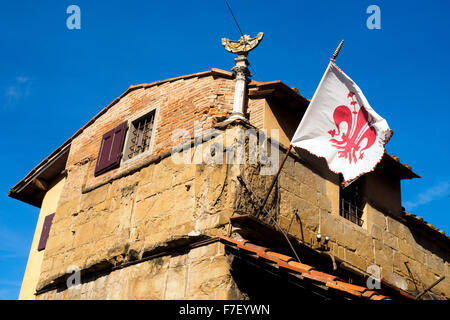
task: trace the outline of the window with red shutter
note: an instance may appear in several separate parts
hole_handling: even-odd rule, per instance
[[[38,247],[38,251],[44,250],[48,239],[50,230],[55,213],[54,213],[45,217],[44,223]]]
[[[98,156],[94,175],[97,176],[119,166],[121,158],[124,141],[127,128],[127,121],[118,126],[103,135]]]

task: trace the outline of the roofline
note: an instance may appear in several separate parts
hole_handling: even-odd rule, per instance
[[[148,88],[170,82],[198,77],[198,78],[207,76],[220,77],[228,79],[232,79],[235,77],[234,73],[216,68],[209,69],[211,70],[171,78],[163,80],[159,80],[154,82],[135,85],[132,85],[124,92],[105,107],[92,118],[82,127],[78,130],[68,139],[37,165],[8,191],[7,196],[24,201],[17,193],[21,191],[27,185],[35,179],[47,168],[51,165],[51,160],[58,158],[63,154],[68,151],[73,140],[123,98],[131,92],[138,89]],[[252,80],[247,87],[252,88],[257,88],[263,90],[269,88],[274,88],[279,89],[287,94],[292,98],[303,104],[309,104],[310,100],[302,96],[299,91],[287,85],[280,80],[265,82],[260,82]],[[395,160],[409,175],[408,179],[415,178],[420,178],[420,176],[414,173],[409,165],[405,165],[401,164],[398,158],[390,155],[386,152],[390,159]]]
[[[445,231],[439,229],[433,225],[427,222],[420,216],[407,212],[402,212],[403,216],[410,222],[416,226],[426,231],[428,231],[435,235],[436,235],[449,243],[450,243],[450,238],[445,232]]]
[[[274,251],[268,247],[260,246],[253,242],[246,239],[239,240],[226,236],[219,235],[220,241],[225,245],[236,250],[233,254],[242,253],[249,254],[259,261],[267,262],[277,265],[277,269],[296,273],[307,279],[313,283],[334,289],[342,294],[352,296],[358,298],[372,300],[391,300],[391,297],[387,296],[385,292],[377,292],[358,285],[347,283],[338,276],[318,270],[313,266],[297,261],[293,257]],[[403,290],[383,281],[383,284],[389,286],[391,290],[395,292],[395,299],[400,297],[415,300],[417,299]],[[313,250],[310,246],[306,248]]]
[[[70,148],[71,142],[83,132],[87,128],[97,120],[101,116],[107,112],[111,108],[132,91],[143,88],[148,88],[170,82],[198,77],[198,78],[208,76],[220,77],[228,79],[232,79],[236,76],[231,72],[215,68],[213,68],[207,71],[186,75],[176,77],[144,84],[132,85],[124,92],[105,107],[92,118],[82,127],[78,130],[68,139],[37,165],[30,171],[18,182],[8,191],[7,195],[13,198],[19,198],[16,196],[18,190],[22,190],[26,185],[39,176],[42,171],[50,161],[52,159],[57,158],[62,154],[68,150],[65,149]],[[18,199],[23,201],[22,199]]]
[[[399,158],[390,154],[386,151],[385,152],[385,156],[393,163],[394,163],[398,164],[405,174],[406,175],[400,178],[401,180],[406,179],[421,178],[421,176],[415,173],[412,169],[410,165],[401,163]]]
[[[280,80],[276,80],[274,81],[265,82],[251,81],[248,86],[250,88],[248,89],[255,88],[263,90],[269,88],[276,88],[286,93],[292,98],[299,101],[300,103],[304,104],[309,105],[310,100],[301,95],[298,89],[289,87],[289,86],[284,83]]]

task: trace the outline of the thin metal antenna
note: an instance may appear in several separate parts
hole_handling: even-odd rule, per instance
[[[235,22],[237,27],[239,30],[242,36],[244,35],[238,23],[237,19],[236,19],[234,14],[227,0],[225,0],[225,1],[230,12]]]
[[[244,34],[231,8],[227,0],[225,0],[225,1],[230,13],[232,16],[239,31],[242,37]],[[257,76],[256,72],[252,66],[250,64],[249,66],[253,73],[255,77],[256,79],[257,77]]]

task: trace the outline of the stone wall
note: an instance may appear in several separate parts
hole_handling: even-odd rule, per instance
[[[67,168],[67,178],[58,205],[45,252],[37,289],[42,291],[37,298],[222,298],[239,296],[233,285],[223,251],[218,244],[210,244],[173,255],[168,254],[152,259],[147,258],[227,233],[229,219],[235,211],[251,211],[248,200],[236,176],[242,175],[261,198],[271,182],[272,175],[261,175],[261,162],[246,165],[205,163],[195,164],[175,164],[169,154],[173,146],[170,135],[173,129],[184,128],[193,133],[194,120],[200,121],[203,130],[215,127],[222,133],[210,140],[188,146],[191,160],[218,142],[225,150],[238,147],[237,140],[241,131],[248,127],[237,125],[217,126],[231,110],[234,83],[232,79],[208,76],[177,80],[148,88],[137,89],[125,96],[77,137],[72,143]],[[364,226],[360,227],[339,216],[339,196],[338,177],[329,171],[323,161],[301,152],[299,157],[291,154],[282,172],[277,187],[268,202],[268,208],[276,215],[281,226],[287,228],[296,209],[300,220],[294,220],[289,233],[310,246],[316,246],[316,234],[329,235],[329,252],[363,272],[372,264],[381,266],[383,279],[397,286],[412,292],[420,291],[442,275],[448,277],[431,291],[434,296],[440,298],[450,298],[450,280],[448,247],[409,227],[401,217],[400,184],[390,181],[378,169],[372,174],[365,211]],[[97,177],[93,174],[102,134],[150,105],[158,105],[160,119],[156,119],[156,131],[154,148],[151,155],[131,162]],[[88,276],[80,291],[55,289],[51,286],[62,288],[70,266],[77,266]],[[265,99],[249,99],[248,110],[258,129],[264,126]],[[405,260],[416,275],[411,275],[405,264]],[[213,294],[215,285],[225,289]],[[218,273],[203,274],[216,268]],[[203,252],[194,260],[196,250]],[[281,159],[284,153],[282,149],[277,156]],[[156,289],[150,293],[148,287]],[[389,194],[382,193],[389,188]]]
[[[318,247],[317,233],[330,237],[328,247],[331,254],[343,260],[354,268],[366,274],[369,265],[377,265],[381,267],[381,275],[383,280],[400,288],[415,293],[420,292],[444,275],[447,278],[430,291],[434,298],[450,299],[450,275],[448,242],[444,243],[410,226],[401,217],[400,183],[394,179],[387,177],[383,171],[377,169],[366,177],[366,194],[367,203],[364,212],[364,223],[362,228],[339,215],[339,197],[338,176],[327,170],[323,160],[318,159],[307,153],[298,151],[300,156],[290,156],[282,170],[277,188],[269,199],[268,208],[275,214],[281,227],[286,230],[291,223],[290,234],[301,242],[313,247]],[[265,178],[259,176],[253,165],[248,167],[242,171],[255,192],[262,198],[267,189],[269,181]],[[294,210],[298,210],[299,220],[293,218]],[[280,159],[285,153],[281,150]],[[425,298],[431,298],[428,294]],[[242,207],[246,206],[244,201]]]
[[[145,299],[234,299],[239,298],[239,293],[230,274],[230,267],[224,252],[224,247],[219,241],[190,249],[188,252],[165,255],[112,271],[105,272],[89,277],[83,277],[81,286],[63,290],[52,290],[39,295],[38,299]]]
[[[83,183],[91,176],[92,161],[83,161],[73,166],[68,172],[66,182],[54,219],[44,256],[38,290],[54,285],[63,284],[68,269],[74,265],[82,270],[100,272],[138,260],[155,252],[159,252],[199,238],[211,238],[226,233],[226,227],[233,212],[237,184],[236,176],[240,173],[240,164],[175,164],[169,154],[143,166],[137,171],[126,174],[83,193]],[[208,146],[223,142],[224,149],[234,144],[238,128],[231,127],[228,129],[222,128],[221,134],[211,140],[192,147],[187,150],[192,156],[202,148],[207,156]]]
[[[175,129],[186,129],[194,137],[194,123],[199,124],[203,133],[225,119],[232,109],[234,82],[232,74],[224,73],[220,76],[193,76],[135,89],[115,100],[114,105],[98,118],[73,140],[66,167],[67,177],[58,205],[45,252],[37,290],[61,284],[69,267],[76,266],[82,270],[102,272],[141,258],[148,254],[180,239],[190,239],[199,235],[210,237],[224,233],[223,229],[233,211],[234,189],[238,183],[231,178],[237,167],[232,165],[200,164],[175,164],[170,157],[170,152],[174,145],[170,136]],[[154,106],[158,107],[153,148],[150,155],[126,163],[95,178],[94,170],[102,136],[107,131],[146,109]],[[264,111],[264,100],[256,99],[248,102],[248,113],[252,119],[261,119]],[[215,141],[210,141],[195,146],[191,145],[189,151],[195,159],[202,147]]]

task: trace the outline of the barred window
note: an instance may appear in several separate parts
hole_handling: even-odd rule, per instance
[[[360,226],[362,226],[364,222],[362,219],[363,211],[365,205],[365,201],[363,195],[363,177],[358,179],[345,188],[340,187],[340,216],[341,216]]]
[[[150,150],[153,130],[155,117],[155,110],[152,111],[141,117],[131,122],[129,132],[128,139],[127,143],[125,147],[125,161],[137,156],[149,150]]]

